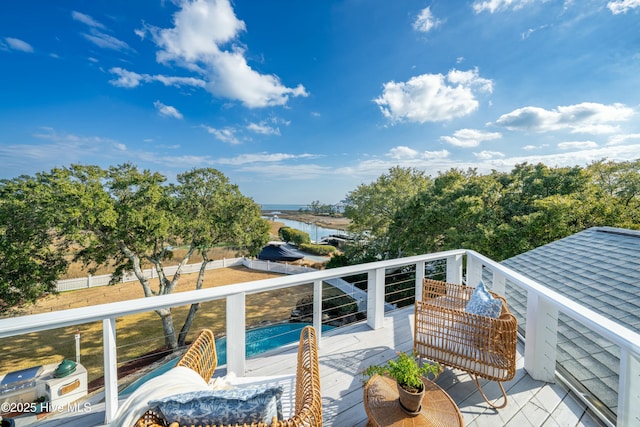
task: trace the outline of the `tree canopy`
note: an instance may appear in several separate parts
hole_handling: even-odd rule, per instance
[[[129,163],[104,169],[96,166],[75,165],[55,169],[32,178],[20,178],[2,183],[2,238],[0,246],[23,245],[25,249],[13,253],[23,264],[15,262],[21,272],[23,282],[34,281],[50,288],[67,266],[59,260],[70,246],[76,248],[74,260],[83,261],[90,271],[101,265],[114,265],[113,283],[119,281],[125,272],[133,272],[141,285],[146,297],[173,293],[185,266],[197,251],[204,259],[196,288],[201,287],[209,250],[220,243],[235,245],[255,254],[268,240],[269,224],[261,218],[259,206],[241,193],[223,174],[214,169],[194,169],[177,176],[177,183],[167,184],[167,178],[156,172],[141,170]],[[179,336],[176,335],[170,308],[156,310],[163,323],[166,344],[172,349],[184,343],[189,326],[197,309],[197,305],[192,308]],[[19,302],[4,289],[25,289],[21,301],[32,300],[39,294],[40,287],[32,287],[34,292],[28,293],[29,286],[17,282],[8,275],[7,271],[0,271],[3,297],[7,306]],[[173,255],[172,249],[177,246],[186,247],[186,255],[179,261],[177,271],[169,278],[163,267]],[[46,263],[58,267],[40,278],[37,271],[24,268],[27,264]],[[21,206],[25,222],[13,222],[8,215]],[[156,271],[158,279],[148,279],[143,273],[144,265],[149,265]],[[26,254],[27,244],[35,246],[37,250]],[[30,206],[22,200],[25,196],[33,200]]]
[[[610,226],[636,229],[640,228],[639,216],[640,196],[640,161],[614,162],[601,160],[586,167],[549,167],[542,164],[519,164],[509,173],[494,172],[482,175],[473,169],[466,170],[452,169],[440,173],[434,178],[411,174],[408,170],[397,169],[382,176],[373,184],[361,186],[350,195],[345,213],[354,223],[356,229],[368,237],[360,246],[374,251],[378,258],[404,256],[458,248],[466,248],[476,250],[496,260],[502,260],[593,226]],[[341,259],[341,264],[362,262],[364,252],[356,245],[345,252],[349,260]],[[389,187],[381,184],[391,181],[402,185]],[[390,178],[400,173],[405,178],[397,181]],[[397,190],[399,187],[408,191],[419,188],[411,194]]]

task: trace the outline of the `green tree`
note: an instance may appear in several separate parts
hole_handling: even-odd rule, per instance
[[[593,163],[586,168],[586,173],[590,179],[591,186],[590,190],[593,195],[593,200],[599,202],[600,213],[606,222],[617,222],[619,227],[638,229],[640,222],[640,160],[621,162],[615,162],[602,160]]]
[[[213,169],[196,169],[178,176],[176,185],[166,185],[164,175],[146,170],[142,171],[128,163],[104,170],[96,166],[73,165],[68,168],[58,168],[39,176],[35,188],[52,199],[49,205],[56,207],[56,220],[50,229],[56,232],[56,244],[72,244],[80,248],[75,255],[75,260],[83,261],[91,271],[100,265],[114,265],[113,282],[119,281],[125,272],[132,271],[140,283],[146,297],[171,294],[177,285],[185,266],[196,251],[202,254],[204,260],[198,280],[198,289],[202,286],[205,265],[209,260],[207,251],[219,243],[231,243],[248,249],[253,253],[267,241],[269,225],[260,216],[259,206],[246,197],[219,172]],[[182,344],[198,306],[193,306],[177,339],[171,309],[155,310],[162,321],[166,344],[170,349]],[[165,262],[173,257],[172,248],[177,245],[187,245],[186,255],[179,261],[176,272],[170,277],[165,273]],[[158,279],[148,279],[142,271],[149,264],[157,274]]]
[[[345,201],[345,216],[351,220],[349,230],[356,235],[355,240],[360,242],[350,248],[351,258],[356,262],[367,259],[394,256],[399,254],[388,254],[389,245],[388,240],[390,236],[388,229],[395,219],[396,213],[400,210],[416,195],[428,189],[432,182],[421,170],[396,166],[389,169],[388,173],[382,175],[374,182],[370,184],[362,184],[348,194]]]
[[[397,212],[388,234],[390,252],[398,253],[404,256],[457,248],[465,248],[474,249],[486,253],[492,236],[492,230],[501,220],[500,195],[501,187],[496,174],[480,176],[475,169],[464,170],[452,169],[439,175],[433,181],[433,185],[406,203],[404,207]]]
[[[358,233],[366,233],[374,239],[385,235],[389,225],[393,222],[396,212],[400,209],[415,195],[427,189],[431,183],[430,178],[422,171],[415,169],[397,166],[389,169],[388,173],[382,175],[374,182],[370,184],[362,184],[348,194],[345,201],[345,216],[351,220],[350,231]]]
[[[195,169],[177,176],[178,184],[172,187],[176,202],[175,213],[181,220],[178,225],[178,233],[183,241],[189,244],[188,256],[195,250],[202,255],[203,259],[196,284],[196,289],[201,289],[204,278],[206,264],[211,261],[207,252],[220,243],[230,243],[236,246],[247,248],[250,254],[255,255],[268,240],[269,225],[261,216],[260,207],[249,198],[242,195],[237,186],[231,184],[222,173],[214,169]],[[192,305],[178,337],[178,345],[183,345],[190,327],[199,307],[198,303]]]
[[[11,180],[0,180],[0,313],[4,313],[17,305],[33,301],[45,292],[54,292],[57,278],[68,268],[63,252],[54,249],[59,240],[54,226],[58,212],[49,192],[43,191],[36,178],[22,176]]]

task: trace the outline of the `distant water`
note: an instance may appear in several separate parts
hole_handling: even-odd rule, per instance
[[[283,211],[287,210],[292,211],[297,211],[301,209],[308,209],[309,205],[295,204],[261,204],[261,211]]]
[[[282,223],[285,225],[308,233],[312,241],[317,242],[323,238],[332,235],[342,235],[347,233],[343,230],[333,229],[322,227],[312,223],[307,223],[299,221],[282,218],[279,218],[275,220]],[[264,216],[262,218],[271,219],[273,218]]]

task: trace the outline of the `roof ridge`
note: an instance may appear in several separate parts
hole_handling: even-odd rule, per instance
[[[605,226],[600,226],[596,227],[592,227],[586,230],[594,230],[592,231],[607,233],[628,236],[633,237],[640,238],[640,231],[638,230]]]

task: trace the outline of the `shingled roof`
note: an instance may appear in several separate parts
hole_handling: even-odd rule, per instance
[[[593,227],[565,238],[537,248],[506,260],[502,264],[626,327],[640,334],[640,231],[608,227]],[[612,413],[616,414],[619,365],[619,348],[565,315],[559,314],[558,365],[561,371],[576,380],[591,393]],[[510,306],[518,318],[519,324],[524,329],[526,308],[526,293],[513,286],[507,289],[507,297]]]

